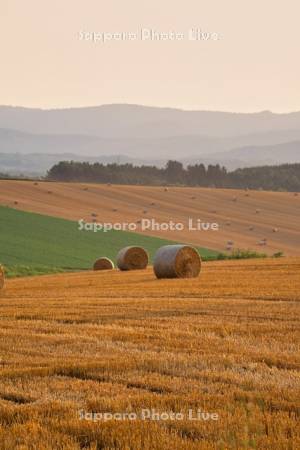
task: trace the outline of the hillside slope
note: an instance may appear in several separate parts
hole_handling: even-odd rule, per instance
[[[167,191],[162,187],[126,186],[86,185],[74,183],[61,183],[39,182],[37,186],[33,182],[19,181],[2,181],[0,183],[0,204],[27,211],[31,211],[77,221],[81,219],[91,223],[93,213],[97,214],[97,222],[135,222],[144,218],[155,219],[158,223],[171,221],[184,223],[185,227],[183,231],[144,230],[145,234],[156,236],[177,241],[190,243],[202,247],[224,251],[228,240],[233,240],[235,248],[252,249],[270,254],[281,250],[287,255],[300,255],[300,197],[290,193],[266,192],[195,188],[171,188]],[[220,227],[219,231],[189,231],[187,227],[187,218],[199,219],[203,222],[218,223]],[[267,246],[262,247],[257,244],[263,239],[267,239]]]

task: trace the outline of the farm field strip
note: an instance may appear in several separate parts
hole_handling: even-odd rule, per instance
[[[31,211],[77,221],[82,218],[91,222],[91,214],[96,213],[98,222],[135,222],[142,219],[153,218],[159,222],[173,221],[187,223],[188,217],[212,223],[217,222],[221,226],[218,232],[189,231],[186,226],[185,231],[161,231],[146,230],[142,233],[191,244],[224,252],[228,240],[233,240],[235,248],[252,249],[272,253],[282,250],[287,256],[300,255],[300,197],[291,193],[231,190],[219,189],[170,187],[167,192],[161,187],[127,186],[112,186],[92,184],[40,182],[36,185],[32,182],[2,180],[0,184],[0,204],[27,211]],[[264,238],[269,242],[262,249],[257,243]],[[250,226],[255,227],[251,232]],[[273,229],[279,230],[273,233]]]

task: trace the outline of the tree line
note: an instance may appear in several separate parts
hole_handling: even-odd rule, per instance
[[[189,165],[185,168],[181,162],[170,160],[163,169],[155,166],[137,166],[130,164],[118,164],[114,163],[105,165],[101,163],[95,163],[68,161],[62,161],[52,167],[48,172],[46,178],[51,181],[108,183],[140,185],[167,185],[190,186],[212,187],[225,188],[242,188],[272,190],[289,191],[300,191],[300,164],[287,164],[275,166],[265,166],[237,169],[233,171],[229,171],[218,164],[205,166],[204,164]]]

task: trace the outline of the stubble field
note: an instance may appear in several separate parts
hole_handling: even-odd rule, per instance
[[[300,196],[293,193],[200,188],[170,187],[167,192],[163,187],[131,186],[111,186],[95,184],[35,182],[27,181],[9,181],[1,180],[0,185],[0,204],[19,209],[77,221],[81,219],[92,222],[92,214],[97,214],[97,222],[136,222],[142,219],[155,219],[158,223],[172,221],[182,223],[186,226],[183,231],[144,230],[144,234],[156,236],[175,241],[190,243],[194,245],[219,251],[225,251],[228,240],[233,241],[234,248],[247,249],[270,254],[281,251],[287,256],[300,256]],[[220,231],[189,231],[187,221],[189,217],[195,221],[199,219],[205,223],[217,223]],[[258,244],[265,238],[268,245],[262,247]],[[141,232],[139,225],[136,232]]]
[[[200,278],[188,280],[156,280],[151,269],[126,273],[119,272],[62,274],[9,280],[0,295],[0,354],[0,449],[144,449],[149,450],[176,449],[180,450],[209,449],[300,449],[299,403],[300,379],[299,333],[300,327],[300,258],[277,259],[215,262],[204,263]],[[99,413],[139,412],[147,407],[162,412],[186,412],[190,409],[218,414],[218,420],[145,420],[103,421],[80,420],[79,411]]]

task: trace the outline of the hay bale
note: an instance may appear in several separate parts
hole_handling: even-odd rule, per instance
[[[100,257],[102,258],[97,259],[94,264],[93,266],[93,270],[97,271],[100,270],[110,270],[114,269],[114,264],[109,258],[105,257]]]
[[[257,242],[257,245],[262,246],[266,246],[267,245],[267,241],[263,239],[264,240],[261,240]]]
[[[273,233],[277,233],[278,232],[278,228],[274,228],[272,229]]]
[[[132,270],[139,270],[147,268],[149,258],[147,252],[141,247],[133,246],[129,246],[120,250],[117,256],[117,265],[119,269],[123,271]]]
[[[0,289],[4,288],[5,281],[4,270],[3,266],[0,265]]]
[[[167,245],[160,248],[155,254],[153,268],[154,268],[154,272],[157,278],[193,278],[198,277],[201,269],[201,259],[196,249],[187,245]]]

